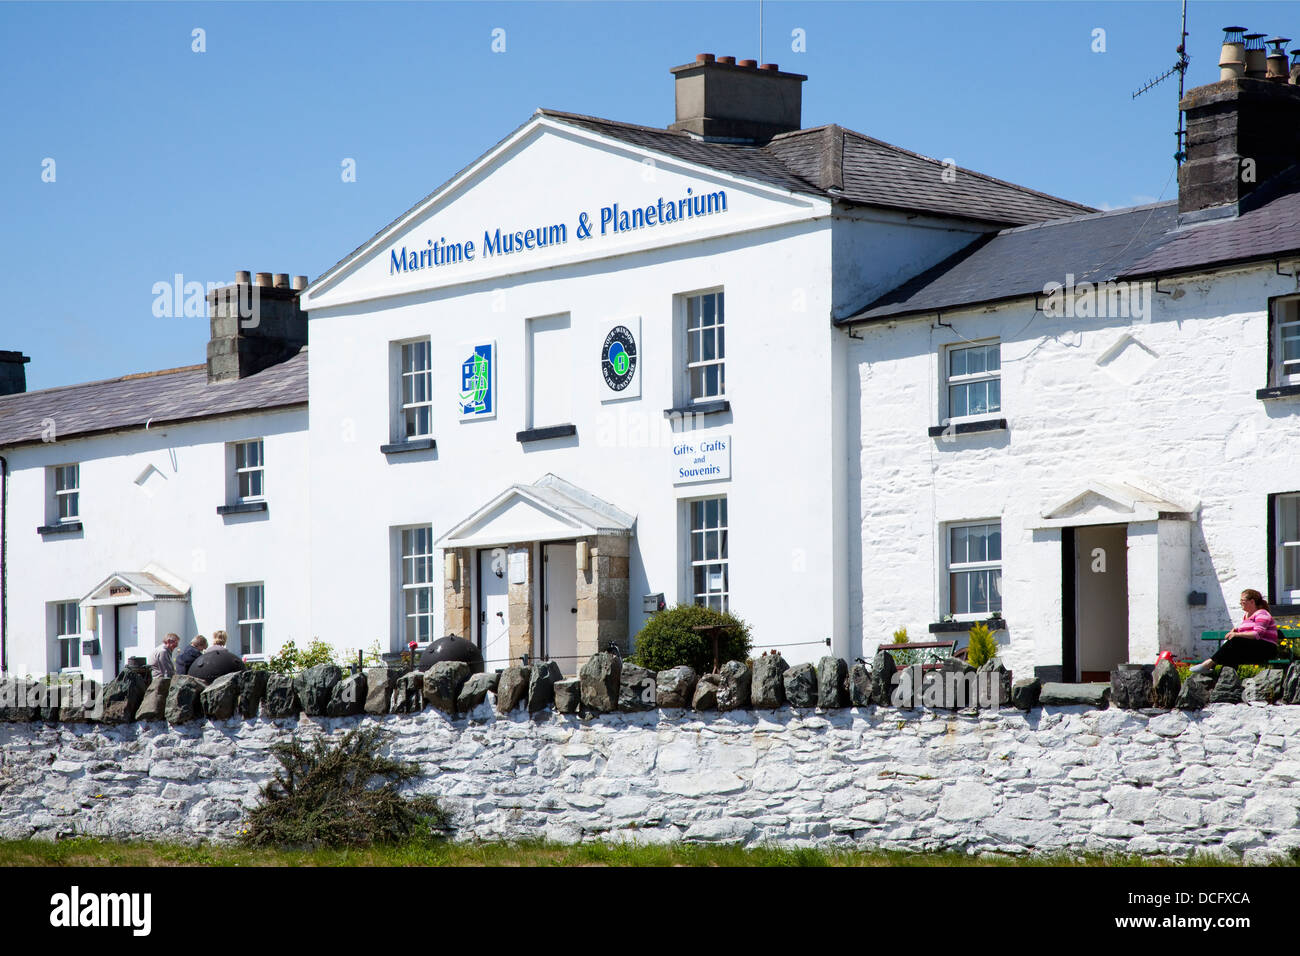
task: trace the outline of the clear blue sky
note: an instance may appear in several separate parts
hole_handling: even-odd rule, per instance
[[[671,68],[702,52],[757,57],[758,3],[719,3],[58,3],[0,3],[0,247],[5,262],[0,347],[27,352],[29,389],[202,362],[208,333],[205,319],[153,317],[153,284],[182,273],[189,281],[230,281],[238,268],[316,276],[544,106],[657,126],[672,122]],[[763,59],[805,74],[804,126],[834,122],[917,151],[1094,206],[1115,207],[1172,197],[1176,79],[1133,101],[1129,93],[1174,63],[1179,2],[809,3],[768,0]],[[1214,81],[1222,25],[1239,22],[1261,32],[1300,35],[1292,3],[1193,2],[1189,12],[1190,87]],[[342,182],[341,162],[356,161],[356,183]],[[491,51],[494,28],[505,29],[506,52]],[[191,51],[195,27],[206,32],[206,53]],[[790,50],[795,28],[806,33],[806,53]],[[1092,51],[1095,28],[1105,29],[1105,53]],[[46,158],[55,160],[55,182],[41,181]]]

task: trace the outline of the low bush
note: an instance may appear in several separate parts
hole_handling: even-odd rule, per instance
[[[998,648],[996,640],[993,634],[985,624],[980,623],[971,627],[969,631],[967,658],[968,663],[977,668],[998,655]]]
[[[693,631],[693,627],[705,625],[725,625],[729,629],[719,641],[719,664],[733,660],[746,661],[752,648],[749,625],[731,613],[695,605],[681,604],[652,614],[634,640],[634,654],[627,660],[631,663],[656,671],[689,664],[699,675],[713,670],[713,640]]]
[[[269,670],[274,673],[293,675],[314,666],[321,664],[340,664],[333,646],[316,638],[305,650],[299,650],[293,640],[286,641],[279,652],[270,658],[267,664]]]
[[[921,662],[919,652],[911,650],[903,650],[897,651],[887,648],[897,667],[902,668]],[[905,644],[911,641],[905,626],[892,633],[892,644]]]
[[[362,847],[377,844],[392,844],[414,838],[434,838],[447,828],[448,817],[433,797],[409,797],[399,793],[399,785],[420,775],[416,765],[378,756],[377,751],[382,735],[378,727],[350,731],[334,746],[319,736],[309,748],[296,739],[273,746],[272,752],[283,768],[262,788],[260,804],[249,812],[238,838],[244,845],[270,847]],[[374,779],[385,781],[377,787]]]

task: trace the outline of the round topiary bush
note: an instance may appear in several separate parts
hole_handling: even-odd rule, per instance
[[[746,623],[732,614],[697,605],[682,604],[658,612],[649,618],[634,640],[634,652],[628,662],[656,671],[689,664],[698,674],[709,673],[713,667],[713,640],[693,631],[693,627],[704,625],[727,625],[730,630],[719,640],[719,664],[732,660],[746,661],[751,651],[750,629]]]

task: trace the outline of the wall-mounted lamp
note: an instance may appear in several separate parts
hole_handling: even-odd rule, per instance
[[[579,573],[584,573],[589,570],[590,562],[590,542],[583,540],[579,540],[576,546],[576,568]]]
[[[447,550],[444,554],[444,577],[447,582],[453,586],[457,584],[458,578],[459,563],[457,553],[453,550]]]

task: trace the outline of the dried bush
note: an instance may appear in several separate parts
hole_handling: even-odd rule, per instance
[[[349,731],[336,745],[319,736],[307,748],[299,740],[275,745],[271,751],[283,768],[262,789],[260,803],[248,815],[239,836],[242,843],[253,846],[332,847],[358,847],[440,836],[447,828],[448,817],[433,797],[409,797],[399,793],[399,785],[420,775],[417,765],[379,757],[380,730],[374,728]],[[385,782],[375,787],[376,778]]]

